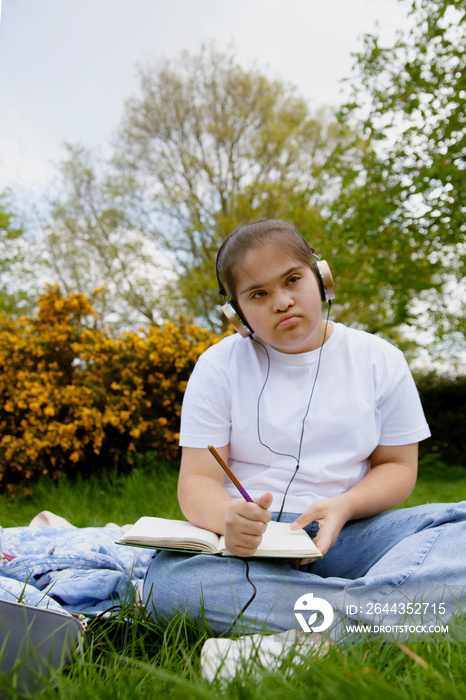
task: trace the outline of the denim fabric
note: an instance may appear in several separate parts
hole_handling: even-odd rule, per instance
[[[187,609],[191,617],[197,618],[202,612],[217,633],[225,633],[235,623],[235,630],[245,633],[261,631],[280,632],[295,627],[294,603],[301,596],[310,592],[332,604],[335,614],[330,630],[331,637],[338,640],[345,636],[345,625],[355,621],[388,626],[406,621],[406,601],[422,601],[426,603],[407,621],[415,623],[447,623],[454,611],[466,613],[466,501],[454,504],[432,504],[385,512],[373,517],[348,523],[343,529],[334,547],[321,559],[308,566],[281,563],[276,560],[243,559],[159,552],[152,561],[146,574],[143,592],[147,607],[159,616],[171,617],[176,609]],[[253,585],[258,591],[238,621],[237,616],[253,595]],[[299,514],[285,513],[280,519],[291,523]],[[317,523],[312,523],[306,529],[312,537],[317,532]],[[441,620],[437,606],[441,601],[442,605]]]

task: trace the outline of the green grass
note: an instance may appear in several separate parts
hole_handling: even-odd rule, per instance
[[[90,643],[69,667],[46,680],[42,689],[34,693],[34,698],[103,699],[137,700],[141,698],[206,699],[223,697],[240,700],[296,700],[346,698],[368,699],[375,697],[385,699],[464,698],[466,691],[466,644],[447,640],[438,635],[428,641],[411,640],[404,646],[371,642],[358,644],[342,649],[332,648],[324,658],[312,657],[303,666],[291,668],[287,660],[280,672],[262,671],[256,676],[238,678],[221,687],[207,683],[201,677],[199,660],[200,650],[209,633],[206,625],[196,624],[180,615],[168,625],[154,622],[141,607],[133,606],[107,620],[91,621]],[[110,521],[119,524],[132,522],[144,514],[181,517],[176,500],[176,469],[146,461],[129,475],[52,483],[44,479],[35,487],[33,497],[0,502],[0,523],[3,527],[25,525],[41,510],[51,510],[79,526],[100,526]],[[421,463],[419,482],[407,505],[438,501],[454,501],[466,499],[466,470],[447,468],[431,459]],[[0,695],[15,699],[14,679],[0,676]],[[466,640],[466,624],[459,620],[450,635],[451,639]]]
[[[79,476],[73,481],[65,479],[55,481],[42,477],[34,487],[32,497],[19,496],[11,500],[0,499],[0,526],[11,527],[28,525],[32,518],[41,511],[47,510],[63,517],[78,527],[103,526],[109,521],[120,525],[135,522],[142,514],[172,518],[182,518],[177,501],[176,493],[177,483],[177,468],[164,464],[157,464],[155,460],[145,460],[128,475],[102,475],[84,479]]]
[[[448,467],[444,465],[433,455],[427,455],[420,460],[418,481],[412,495],[402,506],[411,506],[433,502],[455,502],[466,500],[466,468],[458,466],[456,467]]]

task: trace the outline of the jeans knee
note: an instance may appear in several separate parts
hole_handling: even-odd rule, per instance
[[[143,600],[148,611],[157,616],[170,620],[177,610],[188,611],[192,617],[196,617],[200,610],[200,583],[188,562],[191,558],[169,552],[159,552],[151,562],[146,573],[143,586]]]

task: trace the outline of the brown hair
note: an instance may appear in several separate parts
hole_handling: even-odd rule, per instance
[[[293,225],[278,219],[264,219],[238,226],[229,234],[222,244],[217,254],[216,265],[217,278],[219,286],[219,292],[224,296],[229,293],[234,300],[236,293],[235,269],[243,257],[249,250],[259,247],[267,242],[279,242],[286,253],[314,270],[314,251],[301,234]]]

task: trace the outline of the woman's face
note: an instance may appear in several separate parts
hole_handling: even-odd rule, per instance
[[[235,268],[236,298],[239,306],[249,325],[260,338],[278,351],[289,353],[299,353],[314,350],[320,347],[324,339],[325,323],[321,316],[322,306],[320,291],[316,277],[312,269],[300,260],[290,256],[274,241],[248,251]]]

